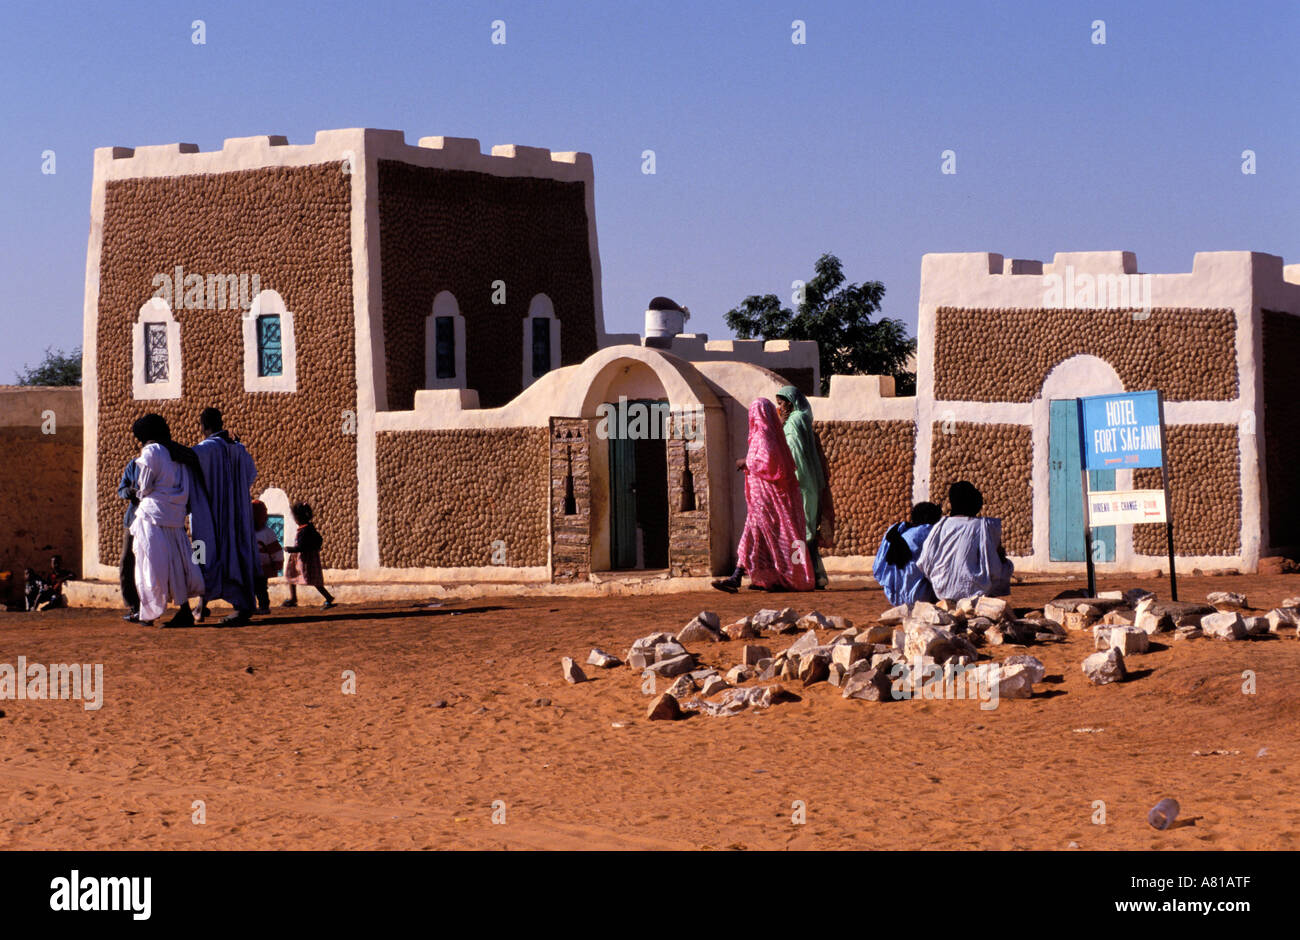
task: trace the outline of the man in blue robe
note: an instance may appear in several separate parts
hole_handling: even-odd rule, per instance
[[[943,517],[941,508],[932,502],[920,502],[913,507],[909,521],[898,523],[890,528],[883,538],[873,566],[873,574],[891,605],[910,605],[918,601],[935,601],[929,581],[916,565],[931,527]]]
[[[191,499],[191,524],[194,543],[202,545],[201,566],[205,584],[203,606],[216,599],[224,599],[236,610],[220,622],[226,626],[236,626],[247,622],[255,605],[254,591],[258,562],[250,489],[258,474],[254,462],[244,446],[224,429],[222,413],[210,406],[201,413],[200,422],[204,438],[194,449],[201,465],[206,486],[206,498]]]

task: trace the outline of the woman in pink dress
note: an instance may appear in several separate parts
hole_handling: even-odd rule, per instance
[[[815,583],[811,556],[805,541],[805,519],[801,494],[791,453],[775,405],[767,398],[759,398],[750,406],[748,414],[748,448],[746,458],[737,465],[745,474],[746,521],[738,549],[738,567],[730,578],[713,582],[715,588],[732,593],[738,589],[743,575],[748,574],[753,588],[774,591],[812,591]]]

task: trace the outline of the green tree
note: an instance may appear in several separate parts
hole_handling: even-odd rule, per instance
[[[783,306],[775,294],[751,295],[725,315],[726,324],[742,339],[766,339],[813,340],[818,343],[822,391],[826,395],[832,374],[873,374],[894,376],[897,395],[915,394],[915,374],[905,369],[917,345],[902,321],[883,317],[872,323],[871,316],[879,312],[885,291],[883,282],[846,283],[841,261],[834,254],[824,254],[816,261],[814,278],[806,282],[797,311]]]
[[[24,371],[16,373],[17,384],[27,386],[65,386],[80,385],[82,380],[82,354],[79,346],[70,353],[61,350],[47,347],[44,360],[35,367],[28,367]]]

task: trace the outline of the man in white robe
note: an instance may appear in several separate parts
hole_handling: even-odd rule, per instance
[[[193,558],[190,540],[185,526],[190,490],[195,483],[190,468],[172,457],[170,431],[160,416],[148,415],[137,422],[133,430],[144,445],[137,461],[139,502],[130,528],[135,559],[135,581],[140,600],[139,621],[150,624],[163,614],[170,599],[181,608],[167,626],[186,626],[194,622],[187,598],[202,594],[204,587],[202,573]]]
[[[970,482],[960,481],[953,484],[949,491],[950,514],[934,525],[927,536],[916,565],[930,582],[934,594],[941,600],[955,601],[966,597],[1009,595],[1013,567],[1001,546],[1001,519],[978,516],[983,504],[982,494]]]

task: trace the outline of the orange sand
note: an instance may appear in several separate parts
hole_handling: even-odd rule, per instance
[[[106,704],[95,713],[72,701],[0,701],[0,783],[7,825],[0,827],[0,848],[376,848],[851,849],[975,848],[1096,849],[1292,849],[1300,847],[1300,752],[1293,715],[1300,700],[1299,645],[1295,639],[1172,642],[1128,661],[1141,677],[1124,684],[1092,688],[1078,669],[1092,638],[1078,633],[1061,645],[985,648],[996,657],[1027,651],[1045,661],[1048,677],[1032,700],[1006,701],[989,713],[971,701],[847,702],[828,684],[796,689],[802,700],[735,717],[647,723],[639,675],[584,667],[594,681],[570,687],[560,678],[560,656],[583,660],[594,645],[621,656],[635,636],[682,626],[698,609],[715,609],[725,622],[765,606],[794,606],[869,622],[887,606],[878,589],[837,590],[816,595],[700,594],[606,599],[463,600],[430,611],[396,606],[283,611],[245,628],[168,631],[125,624],[112,612],[92,610],[0,614],[1,662],[102,662]],[[1300,576],[1184,578],[1182,598],[1201,600],[1209,590],[1242,590],[1257,609],[1300,593]],[[1164,795],[1178,798],[1186,825],[1158,833],[1145,825],[1145,811]],[[1019,608],[1037,607],[1074,583],[1018,586],[1011,601]],[[706,662],[724,669],[738,662],[741,643],[693,645]],[[1166,590],[1165,581],[1128,581],[1100,585]],[[1258,694],[1242,695],[1242,672],[1257,672]],[[357,673],[356,695],[341,694],[344,669]],[[1107,825],[1092,824],[1095,800],[1106,802]],[[806,805],[807,825],[790,822],[796,799]],[[206,825],[190,820],[196,799],[206,803]],[[493,801],[505,802],[505,825],[492,824]]]

